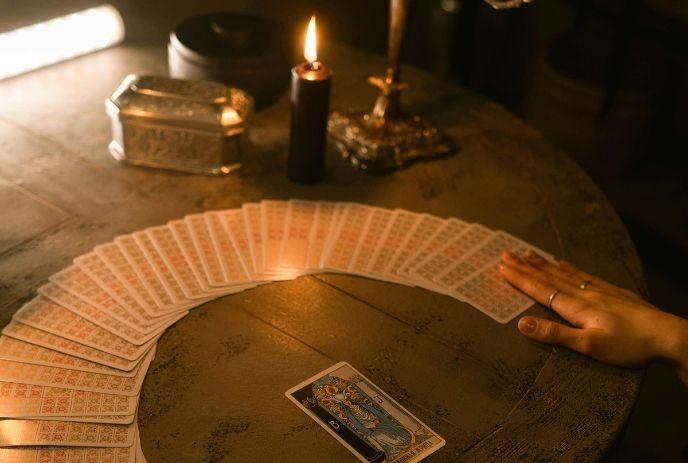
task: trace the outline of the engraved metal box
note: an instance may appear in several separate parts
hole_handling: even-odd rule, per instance
[[[253,112],[253,98],[244,91],[217,82],[180,80],[157,76],[138,76],[133,74],[126,76],[105,104],[112,123],[112,140],[109,146],[110,153],[118,160],[133,164],[210,175],[224,175],[240,167],[247,137],[247,122]]]

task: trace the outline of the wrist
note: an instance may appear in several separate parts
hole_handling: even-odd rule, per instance
[[[659,340],[659,357],[664,361],[676,367],[684,382],[688,379],[688,320],[669,314],[665,312],[661,312],[662,316],[662,320],[653,328],[657,330],[656,334]]]

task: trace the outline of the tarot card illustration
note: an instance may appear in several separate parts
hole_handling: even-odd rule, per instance
[[[287,397],[296,404],[358,457],[361,461],[379,463],[411,463],[418,462],[444,445],[444,440],[345,361],[341,362],[305,381],[286,392]]]

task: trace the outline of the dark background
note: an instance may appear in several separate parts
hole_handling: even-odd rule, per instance
[[[496,11],[479,0],[415,0],[405,44],[404,61],[480,92],[515,112],[559,145],[593,177],[618,210],[636,243],[645,267],[652,301],[665,310],[688,317],[688,273],[684,265],[688,260],[688,2],[681,0],[538,0],[518,10]],[[219,10],[244,10],[281,20],[299,38],[311,13],[318,16],[320,40],[343,43],[361,49],[382,53],[386,50],[388,6],[387,0],[241,0],[176,2],[173,9],[164,1],[145,1],[126,5],[114,0],[131,32],[126,41],[164,43],[167,37],[148,31],[169,30],[186,15]],[[636,407],[622,436],[608,456],[608,461],[688,461],[688,393],[669,367],[654,364],[647,372]],[[90,0],[0,1],[0,32],[99,4]],[[321,47],[326,58],[326,44]],[[145,27],[154,24],[163,28]]]

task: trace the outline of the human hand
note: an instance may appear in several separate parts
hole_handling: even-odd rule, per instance
[[[522,258],[506,251],[502,257],[501,274],[507,281],[547,307],[551,295],[558,289],[550,307],[573,326],[531,316],[521,317],[517,327],[525,336],[546,343],[564,346],[609,364],[627,367],[643,367],[656,358],[675,365],[684,383],[688,384],[688,321],[661,311],[630,291],[616,286],[582,271],[563,260],[557,266],[531,251],[527,251]]]

